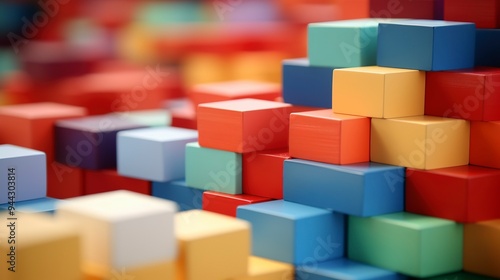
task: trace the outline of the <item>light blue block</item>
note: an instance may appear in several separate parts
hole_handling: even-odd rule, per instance
[[[431,71],[453,70],[455,69],[470,68],[474,66],[475,48],[475,25],[471,23],[455,22],[435,20],[406,20],[402,21],[381,23],[379,27],[377,58],[377,65],[381,66]]]
[[[61,200],[48,197],[23,201],[15,203],[15,211],[23,213],[47,213],[52,214],[56,209],[57,203]],[[8,210],[9,204],[0,204],[0,210]]]
[[[202,197],[204,191],[194,188],[188,187],[185,182],[185,180],[176,180],[178,181],[164,182],[153,182],[152,187],[152,196],[158,197],[176,202],[179,206],[180,211],[183,211],[195,209],[202,209]]]
[[[198,132],[194,130],[174,127],[155,127],[151,128],[137,129],[122,131],[117,134],[117,169],[119,174],[125,176],[153,181],[164,182],[182,179],[185,175],[185,144],[192,142],[197,141]]]
[[[297,265],[305,265],[309,263],[318,263],[342,257],[344,253],[344,215],[339,213],[282,200],[273,201],[241,206],[237,207],[237,217],[250,222],[252,226],[252,254],[258,256]]]
[[[320,208],[330,209],[345,214],[360,216],[371,216],[404,211],[404,167],[373,163],[363,163],[344,165],[336,165],[297,159],[284,161],[283,186],[285,200]]]
[[[47,166],[45,153],[35,150],[8,144],[0,145],[0,204],[11,202],[13,198],[15,203],[22,201],[46,197],[47,175],[46,165]]]
[[[190,143],[186,145],[186,185],[195,188],[203,190],[208,190],[232,194],[242,194],[242,156],[238,153],[214,149],[202,147],[197,143]]]

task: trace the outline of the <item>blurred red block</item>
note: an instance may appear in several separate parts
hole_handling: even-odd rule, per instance
[[[202,199],[202,209],[205,210],[222,214],[229,216],[236,217],[236,211],[238,206],[270,201],[272,199],[262,197],[244,194],[233,195],[229,194],[211,191],[204,191]]]
[[[471,122],[470,135],[470,164],[494,168],[500,168],[500,147],[499,143],[500,135],[500,122],[484,122],[475,121]]]
[[[370,6],[369,13],[370,17],[375,18],[403,18],[426,19],[435,19],[435,9],[434,5],[436,0],[370,0]]]
[[[500,28],[500,1],[498,0],[444,0],[444,19],[450,21],[471,22],[475,23],[477,28]]]
[[[93,194],[118,190],[127,190],[135,192],[144,194],[151,195],[151,182],[149,181],[132,178],[119,175],[115,169],[109,169],[105,170],[84,170],[85,175],[84,192],[85,195],[89,194]]]
[[[171,126],[176,127],[192,129],[197,129],[197,124],[196,111],[192,103],[189,99],[185,98],[180,99],[175,99],[167,101],[166,109],[170,112],[172,117],[172,121]]]

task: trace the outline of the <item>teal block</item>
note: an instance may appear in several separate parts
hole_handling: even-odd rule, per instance
[[[199,189],[193,188],[187,186],[185,180],[175,180],[177,181],[163,182],[152,182],[152,196],[161,198],[173,201],[177,203],[179,207],[179,211],[185,211],[195,209],[202,209],[202,200],[204,191]]]
[[[57,207],[57,203],[61,200],[48,197],[23,201],[15,203],[15,211],[23,213],[46,213],[53,214]],[[0,210],[8,210],[9,204],[0,204]]]
[[[366,218],[350,216],[348,223],[348,257],[353,260],[395,271],[407,275],[417,277],[428,277],[460,271],[462,267],[463,226],[453,221],[403,212]]]
[[[232,194],[242,194],[242,156],[238,153],[202,147],[197,143],[188,143],[186,146],[186,176],[185,178],[187,186],[203,190],[209,190]]]

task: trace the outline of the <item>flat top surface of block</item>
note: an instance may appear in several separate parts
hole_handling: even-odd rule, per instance
[[[246,95],[251,93],[274,92],[278,92],[280,89],[280,85],[276,83],[246,80],[238,80],[236,81],[231,81],[215,83],[203,84],[199,84],[194,86],[192,90],[194,92],[208,93],[226,96],[231,97],[236,97],[240,95]]]
[[[407,19],[409,20],[404,20],[389,22],[384,22],[380,24],[384,24],[403,25],[409,26],[424,27],[442,27],[453,26],[466,25],[470,25],[474,23],[464,22],[447,21],[439,20],[435,20],[413,19]]]
[[[391,119],[391,121],[397,121],[404,122],[421,125],[430,125],[438,123],[447,122],[452,122],[463,121],[465,120],[447,118],[431,116],[423,115],[422,116],[404,117]]]
[[[309,27],[377,27],[381,20],[377,19],[351,19],[353,20],[347,20],[333,21],[325,22],[311,23],[310,22]]]
[[[305,116],[318,118],[336,120],[344,120],[357,119],[366,118],[361,116],[349,115],[333,113],[331,109],[327,109],[323,110],[319,110],[309,111],[302,112],[292,113],[292,115]]]
[[[466,166],[461,166],[437,169],[426,171],[427,172],[436,174],[441,175],[466,179],[478,178],[486,176],[496,175],[500,174],[500,170],[498,169],[484,167],[469,165],[464,165]]]
[[[162,142],[169,141],[184,140],[190,138],[197,138],[199,133],[195,130],[182,128],[172,127],[154,127],[152,128],[134,129],[132,130],[122,131],[118,133],[118,137],[128,137],[141,139],[146,140]]]
[[[118,116],[136,122],[140,124],[154,126],[169,126],[172,121],[172,117],[170,111],[165,109],[154,109],[150,110],[145,110],[135,111],[120,113],[114,113]]]
[[[495,219],[497,220],[491,220],[480,222],[473,224],[476,226],[488,227],[495,228],[495,229],[500,230],[500,219]]]
[[[373,172],[381,172],[389,170],[399,169],[403,168],[403,167],[372,162],[367,162],[351,164],[342,165],[338,165],[318,162],[306,160],[298,159],[290,159],[285,161],[292,163],[296,163],[314,166],[345,172],[349,172],[349,173],[361,175]]]
[[[141,127],[141,125],[124,118],[117,115],[104,115],[100,116],[91,116],[74,119],[69,119],[57,121],[56,126],[72,129],[93,132],[104,132]]]
[[[237,207],[240,208],[261,213],[283,217],[289,219],[299,219],[312,217],[318,215],[330,214],[333,212],[326,210],[322,209],[282,200],[277,200],[273,201],[253,204]]]
[[[362,73],[373,74],[380,74],[382,75],[400,73],[405,73],[419,71],[417,70],[410,69],[394,68],[390,67],[374,66],[366,66],[362,67],[356,67],[340,69],[335,69],[334,71],[358,72]]]
[[[190,210],[188,211],[180,212],[175,215],[175,231],[177,237],[183,240],[190,240],[214,236],[235,231],[250,230],[250,225],[248,222],[230,217],[220,214],[202,210]]]
[[[4,106],[0,107],[0,115],[9,115],[27,119],[48,118],[55,118],[60,117],[85,115],[87,113],[86,108],[80,107],[49,102],[42,102],[40,103],[23,104]]]
[[[438,218],[403,212],[396,213],[388,214],[372,217],[372,219],[383,221],[387,223],[398,225],[402,227],[418,230],[422,230],[435,227],[452,225],[456,223],[449,220]]]
[[[284,103],[262,100],[248,98],[244,98],[246,99],[241,99],[208,103],[199,105],[199,107],[225,110],[241,112],[263,110],[270,109],[274,109],[287,107],[291,107],[291,105]]]
[[[44,155],[46,154],[40,151],[22,147],[14,145],[8,144],[2,144],[4,145],[0,145],[0,159],[4,159],[18,157],[30,156],[39,155]]]
[[[296,58],[294,59],[286,59],[282,61],[283,66],[284,65],[299,66],[303,66],[305,67],[310,66],[310,63],[308,58]]]

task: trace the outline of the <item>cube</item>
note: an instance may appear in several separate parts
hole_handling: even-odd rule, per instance
[[[465,165],[469,163],[469,142],[470,126],[468,121],[456,119],[435,117],[431,116],[418,116],[414,117],[391,119],[372,119],[371,134],[371,161],[388,164],[428,170],[433,169]]]
[[[250,226],[248,222],[236,219],[219,214],[200,210],[191,210],[182,212],[176,214],[175,221],[175,232],[180,252],[177,262],[177,275],[179,279],[194,280],[217,280],[245,276],[248,270],[248,258],[250,254]]]
[[[174,215],[177,210],[177,205],[173,202],[128,191],[117,191],[83,196],[64,200],[57,206],[56,217],[61,220],[73,221],[77,224],[82,235],[83,263],[99,269],[108,270],[134,269],[148,264],[171,261],[177,256],[177,247],[174,230]],[[147,231],[147,238],[143,237]]]
[[[235,100],[207,103],[203,104],[198,107],[198,120],[199,142],[200,146],[210,148],[242,153],[272,149],[284,148],[288,147],[288,128],[289,116],[292,109],[291,105],[277,102],[253,99],[241,99]]]
[[[333,165],[298,159],[285,160],[283,173],[284,179],[284,200],[320,208],[323,208],[346,214],[360,216],[371,216],[404,211],[404,167],[372,163],[362,163],[346,165]]]
[[[470,135],[470,164],[494,168],[500,168],[500,148],[497,144],[497,140],[500,134],[500,121],[484,122],[471,122]]]
[[[18,146],[8,144],[0,145],[0,166],[1,170],[0,181],[0,191],[2,194],[0,197],[0,204],[10,203],[13,204],[22,201],[42,198],[46,196],[47,179],[46,156],[43,152]]]
[[[333,164],[348,164],[369,161],[370,133],[370,118],[332,113],[331,109],[311,111],[290,114],[290,130],[289,151],[291,157]]]
[[[483,66],[500,67],[500,53],[497,51],[500,47],[500,29],[476,29],[476,41],[475,64],[478,66]]]
[[[123,176],[119,174],[116,169],[106,169],[104,170],[85,170],[84,174],[85,178],[84,182],[84,192],[86,195],[90,194],[94,194],[113,191],[120,190],[126,190],[134,192],[139,193],[150,195],[151,193],[151,183],[150,181]]]
[[[473,22],[477,28],[488,28],[492,29],[496,28],[500,28],[500,1],[496,0],[485,0],[481,1],[465,0],[444,0],[444,19],[450,21]]]
[[[475,43],[475,24],[466,22],[458,22],[435,20],[401,20],[403,21],[381,23],[379,27],[377,57],[377,65],[381,66],[422,70],[429,71],[438,71],[470,68],[474,66]]]
[[[448,220],[402,212],[365,218],[363,217],[349,216],[348,227],[348,255],[349,259],[397,272],[414,277],[429,277],[447,273],[456,272],[462,270],[462,255],[463,229],[462,225]]]
[[[184,179],[180,180],[165,182],[152,182],[152,196],[173,201],[177,203],[179,207],[179,211],[184,211],[196,209],[202,209],[202,198],[204,191],[202,190],[190,187],[187,186]]]
[[[19,201],[15,202],[14,207],[16,212],[25,213],[40,213],[53,214],[56,209],[56,207],[60,200],[48,197],[39,198],[30,200]],[[0,211],[3,210],[9,211],[9,206],[13,206],[8,203],[0,204]]]
[[[189,129],[170,127],[155,127],[153,128],[134,129],[126,131],[122,131],[117,134],[117,169],[119,174],[125,176],[153,181],[165,182],[184,178],[185,174],[185,144],[196,141],[198,137],[197,131]]]
[[[476,223],[465,224],[464,227],[463,268],[465,271],[479,274],[496,278],[500,278],[500,269],[497,261],[500,257],[500,219]]]
[[[373,66],[366,67],[339,69],[335,69],[333,73],[333,112],[341,114],[345,114],[379,118],[392,118],[423,115],[424,111],[425,85],[425,73],[421,71],[406,69],[401,69]]]
[[[237,210],[237,218],[250,222],[252,227],[252,255],[292,264],[298,266],[313,262],[328,261],[343,256],[344,252],[344,215],[327,210],[276,199],[275,201],[239,206]]]
[[[186,152],[186,184],[191,187],[203,190],[212,190],[232,194],[240,194],[242,191],[242,181],[241,177],[242,169],[241,154],[233,152],[202,147],[197,143],[188,143],[185,148]]]
[[[293,265],[288,264],[254,256],[250,256],[248,266],[248,274],[245,276],[235,278],[231,278],[231,280],[294,280],[294,269]]]
[[[238,206],[264,202],[269,201],[272,199],[245,194],[241,194],[233,195],[220,192],[211,191],[207,191],[203,193],[203,210],[209,211],[229,216],[236,217],[236,211]]]

